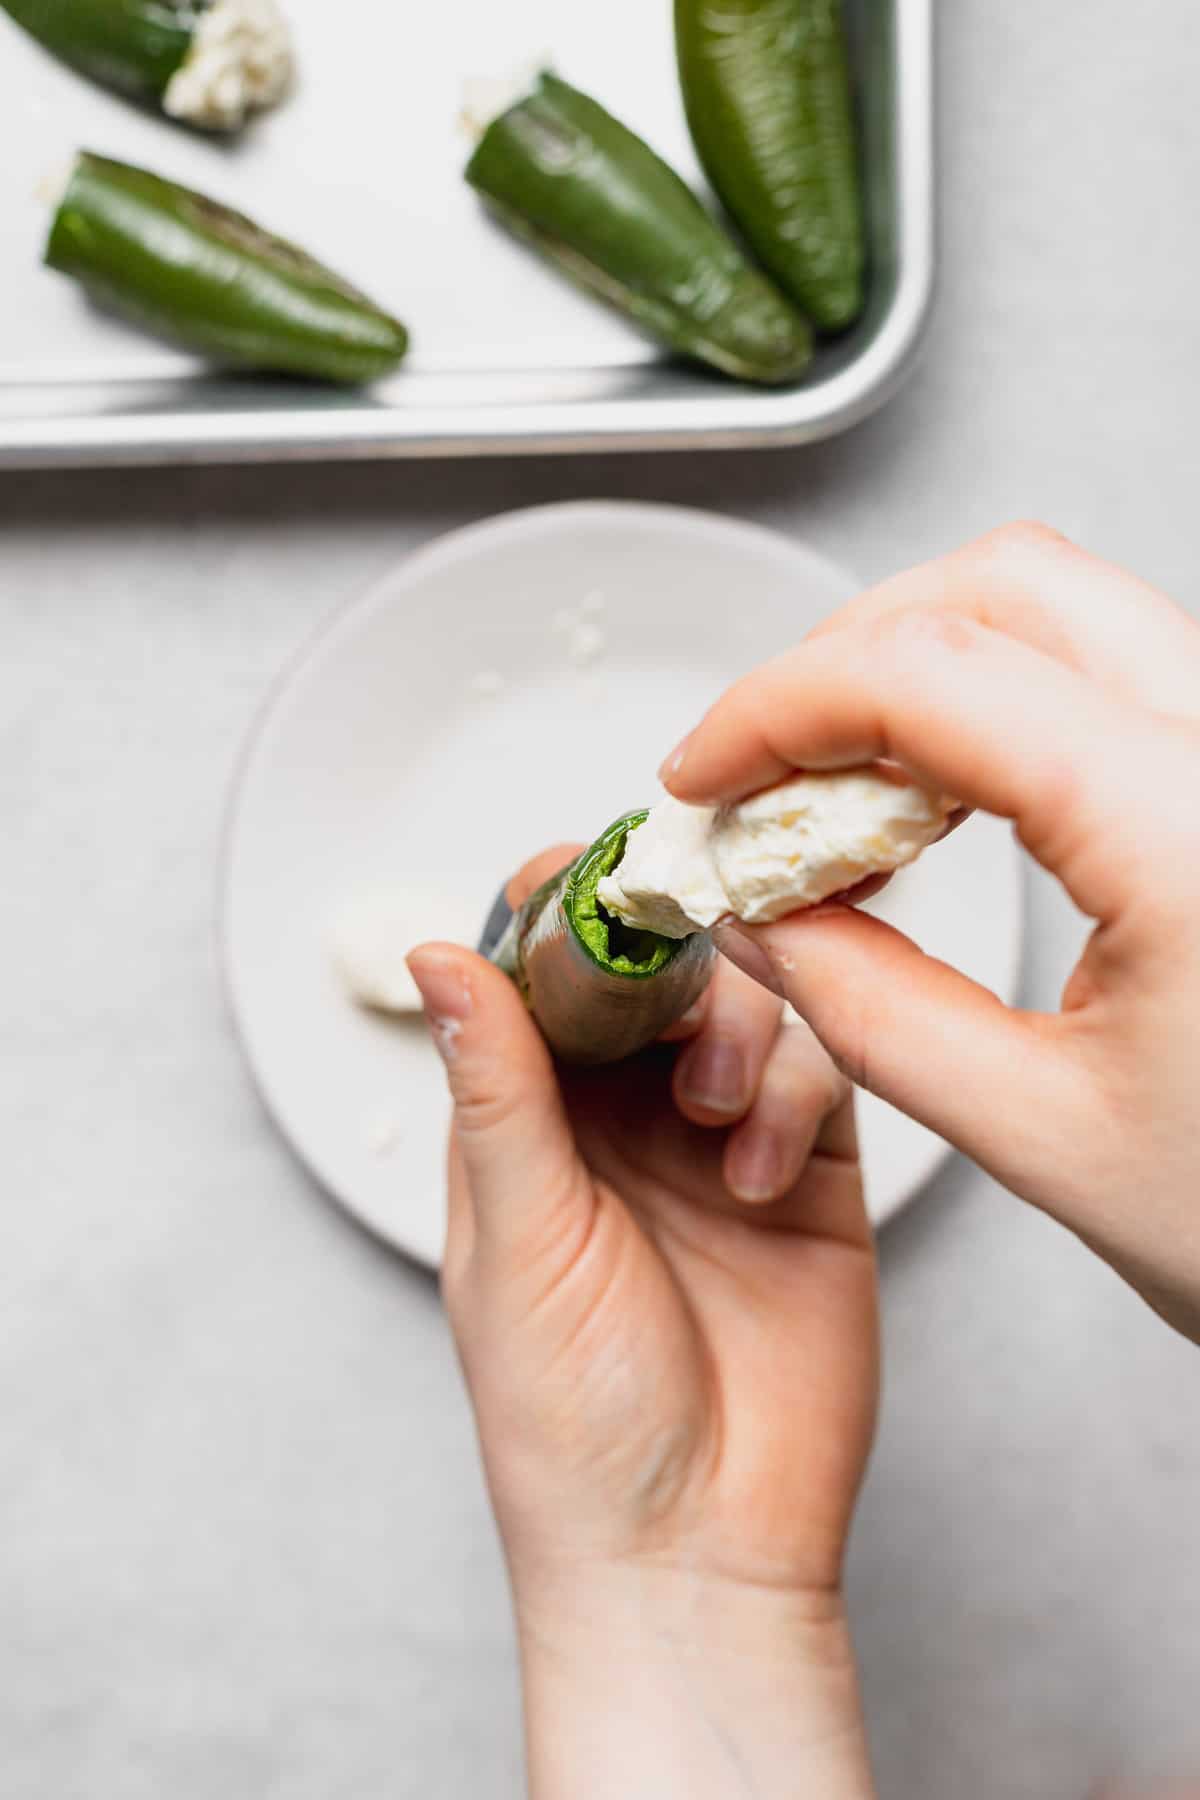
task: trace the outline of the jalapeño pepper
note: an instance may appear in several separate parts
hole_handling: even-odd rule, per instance
[[[716,951],[706,931],[678,940],[624,926],[603,908],[596,893],[600,880],[620,863],[627,836],[647,817],[644,810],[624,816],[569,865],[546,882],[509,920],[497,942],[485,937],[484,952],[516,982],[550,1047],[565,1060],[588,1065],[617,1061],[649,1046],[699,999],[712,976]]]
[[[674,0],[677,55],[688,122],[700,159],[714,188],[761,264],[823,330],[843,329],[855,319],[862,307],[864,251],[857,148],[840,0]]]
[[[682,180],[653,150],[588,96],[544,72],[532,93],[491,122],[467,168],[467,178],[504,223],[539,249],[568,276],[627,315],[661,341],[734,377],[777,384],[798,378],[811,358],[813,335],[805,318],[748,259]]]
[[[287,90],[293,59],[288,31],[275,0],[0,0],[0,7],[50,51],[88,77],[142,103],[155,106],[188,123],[217,130],[237,130],[251,111],[273,104]]]
[[[285,373],[349,383],[365,382],[393,370],[404,357],[408,340],[404,326],[348,283],[290,243],[266,233],[246,217],[202,195],[138,168],[85,152],[79,156],[53,222],[45,253],[47,265],[78,280],[97,301],[153,332],[227,367]]]

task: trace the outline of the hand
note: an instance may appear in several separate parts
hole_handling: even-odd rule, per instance
[[[877,1383],[873,1246],[863,1202],[849,1089],[804,1026],[781,1030],[781,1004],[727,964],[674,1045],[605,1070],[556,1070],[514,987],[493,967],[464,951],[435,945],[411,958],[455,1099],[444,1290],[475,1406],[489,1481],[511,1571],[525,1678],[532,1792],[581,1800],[763,1792],[855,1797],[871,1793],[839,1585],[846,1533],[872,1435]],[[559,850],[526,869],[511,897],[516,904],[568,856]]]
[[[733,801],[793,771],[890,759],[975,806],[1015,821],[1018,838],[1096,924],[1056,1015],[1018,1014],[875,919],[833,904],[764,928],[721,928],[724,952],[787,997],[849,1076],[941,1133],[1017,1193],[1059,1219],[1111,1262],[1174,1327],[1200,1341],[1200,627],[1166,598],[1038,526],[1012,527],[862,596],[792,652],[733,686],[663,769],[669,790],[685,802]]]

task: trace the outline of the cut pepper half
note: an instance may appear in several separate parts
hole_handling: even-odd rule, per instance
[[[187,188],[136,167],[84,152],[79,156],[54,219],[45,252],[47,265],[78,280],[97,301],[146,329],[230,368],[276,372],[347,383],[365,383],[396,368],[407,350],[406,328],[355,288],[297,247],[264,231],[245,216]]]
[[[0,7],[52,53],[93,80],[144,104],[155,106],[191,125],[218,130],[237,130],[250,112],[277,102],[289,85],[292,69],[291,38],[275,0],[0,0]]]
[[[542,885],[514,915],[490,958],[516,982],[551,1049],[564,1060],[584,1065],[618,1061],[651,1045],[697,1001],[711,978],[716,952],[708,934],[700,931],[685,939],[667,939],[648,931],[627,928],[604,910],[597,897],[598,882],[620,862],[628,834],[646,820],[645,809],[623,816],[572,862]]]
[[[159,103],[171,80],[187,58],[201,14],[206,10],[207,0],[0,0],[4,10],[50,51],[91,78],[133,98],[150,103]]]

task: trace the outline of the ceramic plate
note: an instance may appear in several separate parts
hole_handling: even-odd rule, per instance
[[[590,838],[625,810],[653,800],[658,761],[730,680],[790,644],[855,590],[853,579],[801,545],[759,528],[695,511],[624,503],[589,503],[516,512],[447,536],[409,559],[331,624],[279,684],[247,745],[230,806],[223,878],[224,950],[233,1012],[258,1089],[279,1129],[329,1192],[370,1229],[427,1265],[439,1261],[444,1231],[443,1164],[447,1108],[440,1068],[421,1025],[367,1015],[348,1002],[328,954],[332,924],[357,895],[435,885],[447,893],[447,915],[484,918],[504,878],[531,853],[552,841]],[[1009,1000],[1017,983],[1022,917],[1019,856],[1006,826],[977,818],[894,883],[875,908],[922,944]],[[870,1097],[861,1118],[872,1216],[880,1223],[918,1192],[947,1151],[937,1138]]]

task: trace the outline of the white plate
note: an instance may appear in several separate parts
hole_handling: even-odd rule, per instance
[[[729,680],[787,646],[855,590],[851,578],[805,548],[759,528],[691,510],[594,502],[517,512],[450,535],[410,559],[336,619],[279,685],[249,743],[230,806],[224,875],[224,946],[231,999],[246,1053],[268,1110],[301,1158],[347,1210],[391,1243],[429,1265],[440,1260],[444,1224],[443,1163],[447,1108],[440,1068],[420,1026],[368,1017],[348,1003],[326,953],[330,923],[349,897],[431,872],[474,899],[481,924],[501,882],[524,857],[553,840],[589,838],[630,807],[652,800],[657,762]],[[928,947],[1007,999],[1014,997],[1022,934],[1018,855],[1007,827],[976,819],[893,885],[877,909]],[[887,1219],[925,1183],[946,1151],[937,1138],[872,1098],[863,1103],[864,1151],[873,1218]],[[607,647],[581,667],[555,617],[592,597]],[[504,677],[499,693],[478,692],[477,675]]]

